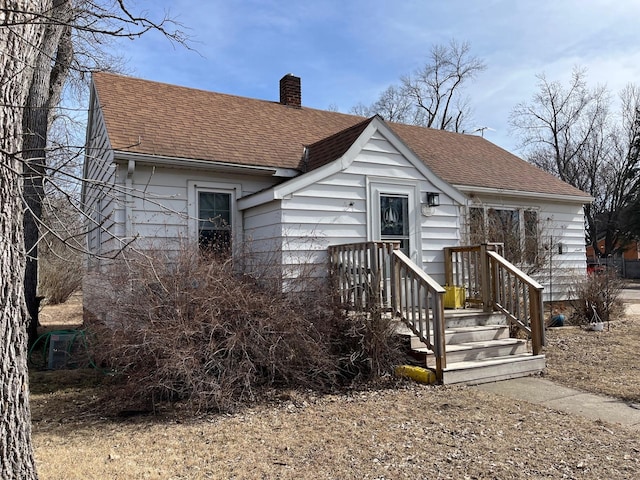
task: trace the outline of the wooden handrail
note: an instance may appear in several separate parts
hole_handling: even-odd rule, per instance
[[[494,307],[503,312],[509,320],[510,324],[520,330],[525,332],[531,337],[532,349],[534,355],[540,354],[545,343],[543,308],[543,301],[542,294],[544,287],[514,265],[495,252],[487,252],[487,258],[489,259],[491,276],[493,280],[491,293]]]
[[[444,295],[446,290],[415,264],[401,250],[393,250],[392,255],[392,294],[394,310],[402,319],[412,331],[434,354],[436,364],[435,371],[437,379],[441,381],[443,377],[443,370],[446,366],[444,306]]]
[[[480,245],[449,247],[445,248],[445,281],[447,285],[463,287],[466,293],[466,299],[468,303],[481,305],[486,312],[499,311],[505,314],[512,326],[531,337],[533,354],[539,354],[545,344],[542,296],[543,287],[500,254],[504,251],[503,244],[482,244]]]
[[[344,309],[366,312],[372,315],[379,315],[384,311],[388,311],[397,316],[434,352],[436,377],[441,381],[446,363],[444,328],[444,289],[405,255],[399,249],[399,242],[365,242],[330,246],[329,251],[331,277],[338,302]]]
[[[490,251],[486,253],[495,261],[499,263],[503,266],[508,269],[522,281],[530,283],[534,288],[539,289],[543,289],[544,287],[536,281],[530,277],[520,269],[498,254],[494,252]]]
[[[444,307],[444,295],[446,290],[435,281],[400,251],[398,242],[362,242],[329,247],[331,277],[338,302],[345,308],[378,316],[387,310],[400,317],[434,354],[436,375],[440,380],[446,367]],[[543,287],[538,283],[500,255],[501,245],[482,245],[445,248],[445,276],[449,285],[462,286],[467,290],[467,299],[474,294],[486,311],[499,311],[504,313],[512,326],[527,333],[531,337],[533,354],[540,354],[545,342],[542,297]]]
[[[483,307],[487,311],[491,311],[491,304],[489,295],[490,289],[484,286],[489,285],[487,251],[503,252],[504,246],[500,243],[487,243],[489,244],[449,247],[444,248],[445,266],[445,285],[461,287],[465,289],[467,303]]]
[[[337,296],[337,300],[344,308],[369,312],[376,310],[391,309],[392,303],[390,290],[384,281],[391,269],[391,252],[400,248],[400,242],[362,242],[330,246],[328,249],[330,262],[330,276],[333,283],[333,290]]]
[[[414,272],[414,273],[420,280],[428,285],[430,289],[443,294],[447,291],[423,270],[418,267],[409,257],[400,250],[396,250],[392,252],[394,256]]]

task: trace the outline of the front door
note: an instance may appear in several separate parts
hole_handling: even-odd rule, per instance
[[[417,184],[409,183],[403,183],[371,182],[369,186],[370,210],[371,214],[370,221],[370,239],[376,241],[399,241],[401,250],[418,265],[422,265],[421,257],[419,253],[421,249],[418,210],[419,188]]]

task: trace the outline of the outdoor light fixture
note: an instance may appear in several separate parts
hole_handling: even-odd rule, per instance
[[[440,193],[430,192],[426,194],[426,202],[429,207],[436,207],[440,205],[439,194]]]
[[[429,216],[433,215],[435,211],[434,208],[440,205],[439,197],[439,193],[433,192],[427,192],[423,198],[421,208],[421,212],[423,216]]]

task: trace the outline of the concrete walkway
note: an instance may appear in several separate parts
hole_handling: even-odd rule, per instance
[[[478,389],[541,405],[560,411],[581,416],[592,419],[621,424],[640,431],[640,404],[630,404],[616,398],[587,393],[560,385],[551,381],[538,377],[524,377],[499,382],[477,385]],[[640,282],[633,282],[623,289],[621,297],[625,305],[625,314],[630,315],[640,315]]]
[[[526,401],[564,412],[578,415],[595,420],[600,420],[612,423],[618,423],[640,431],[640,404],[629,404],[615,398],[600,395],[592,394],[569,388],[539,377],[524,377],[503,381],[477,385],[479,389],[516,399]]]

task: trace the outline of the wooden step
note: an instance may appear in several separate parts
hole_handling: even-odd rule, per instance
[[[479,341],[495,340],[509,337],[509,328],[505,325],[482,325],[480,326],[473,326],[449,328],[445,330],[445,344],[451,345]],[[411,337],[411,347],[414,349],[426,348],[425,344],[416,336]]]
[[[500,338],[495,339],[462,343],[450,344],[446,346],[446,358],[447,364],[476,360],[509,356],[527,353],[527,341],[513,338]],[[418,353],[425,354],[427,365],[433,364],[433,352],[425,348],[413,349]]]
[[[496,312],[485,312],[480,309],[464,309],[460,310],[445,310],[445,328],[453,328],[484,325],[507,325],[506,316],[502,313]]]
[[[444,369],[443,376],[443,384],[476,384],[492,382],[525,376],[541,372],[546,366],[544,355],[520,354],[503,357],[459,362],[447,362],[447,368]]]

